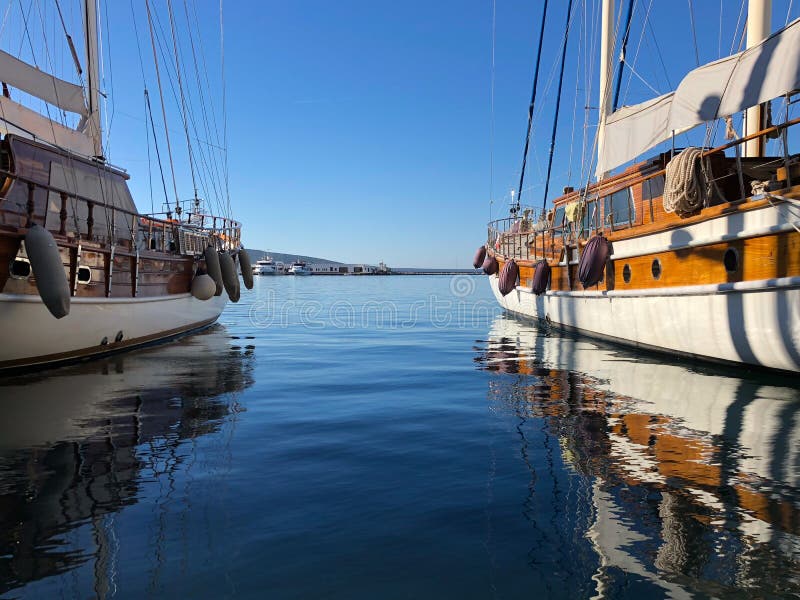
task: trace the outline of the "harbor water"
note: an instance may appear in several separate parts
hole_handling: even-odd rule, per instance
[[[101,360],[0,381],[0,598],[94,597],[399,598],[779,597],[800,595],[800,387],[796,378],[678,361],[546,331],[501,313],[484,278],[468,276],[400,276],[392,277],[264,277],[225,310],[217,326],[178,341]]]

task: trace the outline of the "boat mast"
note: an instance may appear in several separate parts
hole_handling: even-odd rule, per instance
[[[598,156],[602,155],[602,151],[604,143],[604,133],[606,120],[612,111],[612,99],[611,86],[613,70],[613,55],[615,43],[614,24],[615,0],[603,0],[601,11],[601,36],[599,89],[600,97],[597,144]],[[602,173],[600,178],[605,177],[606,173]]]
[[[748,7],[747,34],[746,47],[749,48],[758,44],[769,36],[771,27],[772,0],[749,0]],[[745,116],[745,136],[753,135],[765,127],[766,103],[747,109]],[[761,136],[745,142],[744,157],[759,157],[764,156],[765,146],[765,138]]]
[[[99,71],[98,48],[97,7],[97,0],[84,0],[84,21],[87,73],[88,103],[87,131],[93,141],[94,153],[96,158],[103,159],[102,135],[99,95]]]

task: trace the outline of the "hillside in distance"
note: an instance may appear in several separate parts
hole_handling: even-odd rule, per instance
[[[274,261],[286,263],[290,264],[297,260],[303,261],[307,263],[323,263],[336,265],[340,265],[344,263],[323,258],[314,257],[296,254],[292,254],[259,250],[257,249],[246,249],[253,263],[267,256],[271,257]]]

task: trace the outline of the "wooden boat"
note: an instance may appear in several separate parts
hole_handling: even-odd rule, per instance
[[[87,90],[48,74],[1,51],[4,84],[81,116],[81,126],[75,130],[45,117],[11,99],[10,94],[0,97],[0,200],[0,326],[5,342],[0,345],[0,370],[46,364],[109,353],[190,332],[215,322],[228,300],[220,282],[223,274],[206,265],[206,256],[225,262],[227,296],[238,301],[238,279],[231,270],[240,248],[240,224],[230,218],[207,215],[197,197],[185,208],[179,200],[163,214],[139,214],[127,186],[128,174],[104,161],[100,126],[96,14],[95,2],[86,0],[84,8],[87,36]],[[42,299],[56,294],[57,311]],[[208,273],[216,276],[209,294]]]
[[[783,121],[771,126],[766,116],[770,99],[784,97],[787,108],[800,84],[800,19],[769,35],[768,3],[752,0],[750,21],[759,16],[760,33],[748,31],[748,50],[689,72],[675,92],[611,113],[609,69],[601,65],[601,124],[598,142],[597,182],[578,190],[565,189],[549,211],[518,216],[519,206],[514,206],[510,217],[489,222],[486,250],[500,268],[489,280],[499,303],[509,311],[557,327],[627,344],[710,360],[754,365],[797,372],[800,368],[800,157],[788,148],[800,119],[788,119],[788,107]],[[745,135],[716,148],[672,149],[609,176],[608,171],[636,158],[656,144],[669,141],[679,131],[747,110]],[[777,156],[764,156],[766,136],[783,139],[783,152]],[[547,287],[536,294],[532,285],[538,264]],[[614,48],[610,19],[604,18],[604,46]],[[517,268],[517,285],[501,291],[499,283]],[[604,15],[613,13],[613,2],[604,1]],[[597,277],[582,277],[595,270]],[[612,53],[604,49],[606,62]]]

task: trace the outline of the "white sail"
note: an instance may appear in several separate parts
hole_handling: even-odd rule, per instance
[[[57,78],[5,52],[0,50],[0,79],[12,87],[17,88],[64,110],[84,116],[88,113],[82,87]]]
[[[94,152],[94,144],[92,138],[83,133],[64,126],[20,104],[0,95],[0,134],[14,134],[43,141],[85,156],[92,156]]]
[[[604,128],[604,142],[599,151],[596,173],[598,177],[610,170],[630,160],[666,139],[664,135],[669,132],[669,117],[674,93],[671,92],[637,105],[622,107],[609,116]]]
[[[634,106],[623,107],[608,117],[604,131],[605,138],[598,156],[596,172],[598,176],[635,158],[657,144],[667,140],[673,135],[720,117],[725,117],[800,89],[800,18],[752,48],[695,69],[684,78],[676,91]]]

